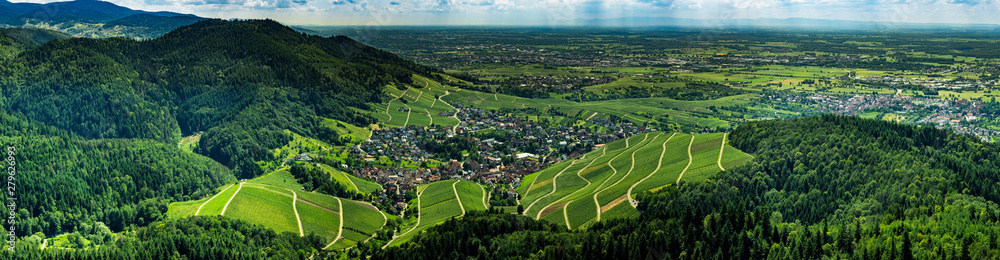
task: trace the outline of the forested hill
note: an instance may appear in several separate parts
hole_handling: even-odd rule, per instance
[[[373,259],[416,259],[444,257],[583,259],[793,259],[987,259],[999,254],[1000,214],[998,191],[1000,146],[932,127],[918,127],[851,117],[823,116],[788,120],[750,122],[737,128],[730,136],[732,145],[756,155],[752,163],[729,170],[703,183],[683,183],[678,187],[639,195],[641,215],[638,219],[608,220],[573,233],[550,228],[516,228],[485,228],[484,222],[507,223],[502,215],[475,215],[431,229],[408,244],[375,253]]]
[[[37,46],[52,40],[65,39],[72,37],[59,32],[41,29],[15,28],[0,28],[0,61],[14,58],[20,53],[26,50]]]
[[[321,116],[364,125],[375,121],[363,111],[369,102],[382,102],[384,86],[409,84],[414,73],[436,78],[432,70],[344,37],[324,38],[302,34],[271,20],[253,20],[239,21],[207,20],[179,28],[159,38],[142,41],[117,38],[107,39],[88,39],[78,38],[50,42],[2,63],[0,70],[0,108],[73,132],[84,138],[139,138],[174,144],[182,134],[205,131],[197,152],[208,156],[239,172],[244,179],[262,173],[255,161],[273,160],[269,150],[286,144],[291,138],[283,129],[305,136],[326,140],[337,137],[332,130],[321,126]]]

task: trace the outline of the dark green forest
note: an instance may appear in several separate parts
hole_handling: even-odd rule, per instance
[[[240,178],[251,178],[263,172],[255,161],[275,160],[267,150],[281,146],[291,139],[284,129],[306,136],[320,138],[337,138],[321,125],[321,117],[331,118],[361,125],[373,123],[374,119],[362,111],[386,98],[382,91],[385,86],[411,83],[411,75],[415,73],[435,78],[432,70],[341,36],[326,38],[302,34],[271,20],[224,21],[207,20],[177,29],[159,38],[141,41],[117,38],[109,39],[73,39],[53,41],[23,53],[0,66],[0,107],[55,127],[68,130],[86,139],[117,138],[139,138],[174,144],[180,136],[205,131],[196,151],[234,169]]]
[[[84,259],[238,259],[306,259],[318,252],[316,248],[323,247],[323,238],[310,234],[303,237],[288,232],[279,234],[270,229],[229,218],[215,217],[189,217],[175,220],[156,222],[149,226],[138,229],[128,235],[120,236],[111,244],[97,249],[79,250],[38,250],[40,243],[38,238],[30,238],[19,244],[14,257],[21,259],[57,259],[61,260]],[[5,250],[3,254],[10,256],[9,252]]]
[[[880,121],[830,115],[788,120],[752,122],[739,127],[731,135],[732,145],[756,155],[752,163],[720,174],[703,183],[685,183],[653,193],[638,194],[641,216],[633,219],[606,220],[579,231],[567,232],[557,225],[547,228],[529,219],[514,221],[506,213],[477,214],[433,228],[405,245],[374,253],[374,259],[536,258],[541,259],[795,259],[843,258],[852,259],[986,259],[999,254],[998,241],[1000,210],[996,203],[998,146],[935,128],[910,126]]]
[[[169,202],[194,199],[214,193],[212,189],[236,180],[229,169],[209,158],[181,151],[174,145],[143,139],[111,139],[87,140],[72,133],[0,111],[0,143],[17,148],[17,184],[20,189],[16,195],[18,205],[32,205],[17,208],[15,227],[19,234],[28,235],[38,232],[53,235],[74,231],[82,224],[104,223],[111,231],[118,232],[130,226],[142,226],[163,218]],[[2,210],[0,216],[7,220],[9,213]]]
[[[82,226],[105,225],[112,233],[138,228],[163,219],[169,202],[195,200],[214,193],[214,189],[239,178],[251,178],[262,172],[256,161],[274,160],[268,150],[287,144],[292,137],[283,130],[325,140],[340,139],[333,129],[321,126],[322,118],[333,118],[359,124],[375,122],[365,111],[369,102],[381,102],[385,85],[407,84],[414,73],[431,76],[434,71],[344,37],[323,38],[301,34],[270,20],[229,21],[207,20],[177,30],[153,40],[71,38],[44,30],[0,29],[0,46],[11,47],[13,58],[0,59],[0,143],[17,148],[19,205],[32,205],[16,209],[18,235],[26,236],[40,232],[51,236],[79,230]],[[195,155],[176,147],[181,135],[205,131]],[[337,189],[317,184],[321,190],[337,194]],[[6,220],[11,214],[4,210],[0,215]]]

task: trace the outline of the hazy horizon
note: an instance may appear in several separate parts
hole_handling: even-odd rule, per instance
[[[807,1],[799,0],[595,0],[588,1],[568,0],[433,0],[415,1],[393,0],[109,0],[109,2],[137,10],[183,12],[211,18],[270,18],[286,24],[305,25],[457,25],[539,26],[595,25],[593,21],[635,18],[678,18],[714,20],[716,24],[724,24],[727,20],[769,18],[801,18],[892,23],[1000,24],[1000,17],[994,15],[1000,8],[1000,2],[981,0],[905,0],[888,1],[834,0]],[[47,3],[61,1],[35,0],[10,2]]]

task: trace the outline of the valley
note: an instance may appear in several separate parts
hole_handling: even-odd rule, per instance
[[[0,142],[17,148],[19,203],[31,205],[0,212],[0,218],[15,219],[16,246],[2,246],[4,257],[56,259],[350,259],[502,258],[507,259],[913,259],[987,259],[1000,254],[997,155],[1000,108],[993,97],[1000,68],[990,47],[1000,41],[988,33],[946,29],[869,35],[851,31],[730,30],[708,38],[693,29],[576,28],[572,30],[388,27],[365,35],[352,35],[349,27],[291,27],[273,20],[190,19],[191,24],[159,22],[171,30],[127,37],[70,31],[63,27],[0,29]],[[114,20],[140,15],[178,16],[125,9]],[[117,22],[101,19],[102,29]]]

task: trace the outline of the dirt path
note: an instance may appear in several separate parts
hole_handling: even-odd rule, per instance
[[[212,197],[208,200],[200,205],[194,215],[195,216],[199,215],[201,210],[204,205],[210,202],[216,197],[220,194],[223,193],[234,185],[231,184],[228,186],[220,192]]]
[[[648,175],[639,181],[633,184],[628,190],[626,194],[628,200],[633,207],[637,207],[637,200],[633,199],[631,194],[635,187],[646,180],[654,175],[660,168],[661,170],[663,156],[665,155],[666,144],[677,134],[673,133],[667,140],[663,142],[661,154],[659,158],[657,167]]]
[[[570,165],[565,168],[555,175],[552,179],[553,190],[538,198],[531,203],[528,207],[523,210],[526,214],[530,209],[534,205],[546,197],[550,195],[555,192],[557,187],[557,183],[556,181],[561,174],[563,174],[566,170],[570,168],[582,159],[581,157],[581,159],[573,160]],[[529,192],[531,188],[529,185]],[[537,175],[536,177],[535,181],[536,179],[537,181]],[[539,214],[541,211],[540,209]]]
[[[390,122],[392,120],[392,116],[389,112],[390,106],[391,108],[391,102],[395,99],[388,101],[386,110],[385,112],[388,116],[389,117],[387,121],[386,119],[386,122]]]
[[[460,197],[458,193],[457,192],[457,188],[456,186],[459,181],[457,181],[453,183],[453,190],[459,205],[462,211],[462,213],[459,217],[459,218],[464,217],[464,216],[466,212],[463,205]]]
[[[338,232],[336,236],[333,240],[332,242],[331,242],[323,248],[324,250],[331,246],[340,240],[342,235],[344,219],[343,218],[344,213],[340,213],[339,216],[340,221],[339,222],[338,228]],[[338,207],[343,211],[342,200],[338,197],[333,197],[337,199],[338,203]]]
[[[237,191],[231,196],[225,205],[220,215],[224,215],[227,209],[231,202],[238,194],[240,190],[245,182],[241,182],[238,187]]]
[[[621,154],[620,152],[608,162],[608,166],[613,169],[613,174],[609,177],[597,188],[600,191],[595,192],[593,196],[593,200],[595,203],[597,210],[597,218],[596,216],[597,221],[601,221],[601,206],[597,198],[600,193],[607,189],[611,187],[611,186],[606,187],[602,190],[600,190],[603,186],[615,176],[616,176],[618,172],[616,168],[612,164],[613,161],[618,158]],[[626,145],[625,149],[628,149],[630,146],[630,140],[632,137],[626,138]],[[643,141],[640,141],[640,143],[644,141],[648,138],[648,134],[644,136]]]
[[[298,224],[299,234],[300,232],[300,237],[304,237],[304,234],[302,224],[299,213],[297,212],[297,208],[296,203],[298,199],[297,200],[297,195],[298,194],[293,191],[294,190],[286,189],[293,193],[293,201],[292,205],[294,214],[295,214],[296,220]]]
[[[576,202],[574,201],[576,200],[567,202],[563,209],[564,213],[564,217],[566,224],[568,230],[572,230],[572,227],[570,222],[568,218],[568,210],[569,206],[572,202]]]
[[[44,250],[46,248],[48,239],[43,239],[43,242],[40,247],[40,250]]]
[[[411,112],[412,114],[412,109],[406,104],[403,105],[406,107],[407,107],[407,117],[403,125],[404,127],[408,125],[408,122],[410,118]]]
[[[452,127],[452,133],[458,132],[457,131],[457,129],[460,124],[461,124],[461,120],[458,118],[457,114],[458,112],[456,111],[453,115],[452,117],[456,119],[458,122],[459,123]],[[450,94],[450,92],[446,90],[444,95],[440,96],[438,99],[440,100],[450,107],[455,110],[457,110],[457,108],[456,108],[447,102],[442,99],[445,95],[446,96]]]
[[[601,155],[594,159],[589,163],[577,172],[578,177],[584,180],[588,184],[583,187],[575,191],[568,195],[558,199],[547,205],[540,210],[539,215],[547,208],[555,205],[561,200],[565,198],[569,198],[581,191],[584,190],[592,184],[590,181],[581,175],[582,172],[587,169],[595,162],[600,158],[606,155],[607,146],[605,145]],[[569,201],[564,204],[569,204]],[[568,218],[566,221],[568,222]]]
[[[723,140],[722,138],[722,143],[720,148],[720,152],[719,156],[718,163],[719,168],[723,171],[726,171],[724,167],[722,166],[721,162],[725,146],[726,140],[728,133],[724,133]]]
[[[499,101],[497,95],[498,94],[494,94],[495,101]]]
[[[586,119],[584,120],[587,121],[588,121],[599,113],[595,112]]]
[[[481,189],[483,193],[483,204],[484,206],[488,211],[489,207],[489,206],[487,202],[489,200],[488,196],[491,194],[489,192],[488,194],[483,185],[479,185],[477,184]]]
[[[682,171],[677,180],[676,182],[679,186],[679,182],[683,176],[683,175],[689,168],[693,161],[693,157],[691,153],[691,146],[693,145],[694,135],[692,135],[692,138],[689,144],[688,153],[689,157],[689,161],[687,165],[683,171]]]
[[[430,121],[428,125],[433,125],[433,117],[432,117],[430,112],[426,108],[424,109],[427,114],[428,117]]]
[[[341,174],[345,176],[344,177],[348,180],[351,185],[356,191],[360,192],[359,188],[358,187],[353,181],[350,177],[351,176],[347,176],[347,173],[341,171],[337,171]]]

